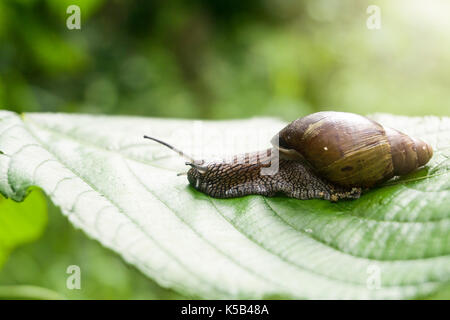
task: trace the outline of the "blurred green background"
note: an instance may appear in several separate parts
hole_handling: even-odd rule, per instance
[[[450,2],[417,0],[377,1],[345,0],[261,0],[120,1],[92,0],[1,0],[0,5],[0,108],[22,112],[71,112],[207,119],[272,116],[288,120],[319,110],[338,110],[367,114],[377,112],[410,115],[450,115]],[[48,203],[39,226],[32,232],[33,236],[19,235],[17,243],[7,245],[0,246],[0,297],[36,295],[44,297],[48,292],[18,285],[28,285],[51,289],[54,294],[70,298],[181,298],[176,293],[159,287],[112,253],[73,228],[57,209]],[[72,264],[81,266],[83,281],[81,290],[66,290],[66,267]],[[68,30],[66,26],[66,7],[76,3],[81,9],[81,30]],[[369,30],[366,25],[368,6],[374,4],[381,8],[381,29]],[[0,219],[3,213],[0,201]]]

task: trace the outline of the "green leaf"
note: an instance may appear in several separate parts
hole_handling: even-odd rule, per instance
[[[197,121],[58,114],[26,114],[21,118],[13,113],[3,111],[0,115],[0,167],[0,192],[17,200],[24,199],[28,185],[36,185],[42,188],[73,224],[114,251],[163,286],[173,288],[186,295],[207,298],[409,298],[429,296],[446,286],[450,277],[450,209],[449,156],[450,118],[411,118],[387,115],[374,116],[381,122],[432,143],[436,154],[426,167],[408,176],[367,192],[358,200],[333,203],[322,200],[303,201],[281,197],[268,198],[253,196],[234,199],[213,199],[190,188],[185,176],[176,176],[177,172],[187,171],[183,160],[164,147],[142,139],[143,134],[155,136],[173,144],[196,157],[251,151],[268,146],[270,137],[285,124],[274,119],[259,119],[224,121]],[[199,146],[208,146],[200,156]]]
[[[47,223],[47,209],[45,196],[38,190],[33,190],[24,202],[19,203],[10,199],[6,199],[0,194],[0,267],[2,266],[9,254],[16,246],[33,241],[40,237]]]

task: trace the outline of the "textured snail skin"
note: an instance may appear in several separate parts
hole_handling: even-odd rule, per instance
[[[261,175],[261,169],[270,167],[270,161],[274,161],[271,148],[263,151],[236,156],[231,161],[225,162],[213,162],[203,165],[201,171],[194,167],[189,170],[187,175],[190,184],[196,189],[215,198],[228,198],[239,197],[252,194],[268,196],[273,196],[280,193],[292,198],[303,199],[312,199],[316,198],[337,201],[341,199],[355,199],[360,197],[361,188],[347,188],[334,185],[315,174],[312,168],[305,161],[279,159],[279,169],[274,175]]]

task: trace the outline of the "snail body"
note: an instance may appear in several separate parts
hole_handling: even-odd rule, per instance
[[[266,150],[235,156],[230,161],[214,162],[198,161],[188,157],[190,161],[185,164],[192,166],[187,173],[188,181],[196,189],[215,198],[230,198],[253,194],[273,196],[280,192],[292,198],[303,199],[320,198],[333,201],[359,198],[362,190],[383,182],[397,175],[404,175],[426,164],[432,156],[433,152],[431,146],[421,140],[413,138],[394,129],[386,128],[374,121],[356,114],[340,112],[318,112],[295,120],[280,131],[272,140],[273,147]],[[184,153],[165,143],[154,138],[146,137],[165,145],[184,156]],[[267,173],[263,172],[275,167],[275,171]]]
[[[272,196],[281,193],[293,198],[302,199],[310,199],[317,198],[335,201],[342,199],[358,199],[361,193],[361,188],[348,188],[335,185],[317,175],[309,164],[301,160],[284,159],[273,155],[274,149],[270,148],[262,151],[235,156],[231,162],[212,162],[199,164],[187,163],[192,166],[187,173],[189,183],[196,189],[215,198],[231,198],[254,194],[266,196]],[[273,162],[277,160],[277,171],[273,174],[262,174],[261,169],[269,169]]]

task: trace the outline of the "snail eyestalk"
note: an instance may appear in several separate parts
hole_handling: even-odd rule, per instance
[[[202,166],[203,162],[204,161],[202,161],[198,163],[192,162],[185,162],[185,164],[194,168],[199,171],[199,172],[203,174],[204,173],[207,171],[207,167],[206,166]]]
[[[192,156],[187,155],[182,151],[163,141],[156,138],[145,135],[144,136],[145,139],[149,139],[159,143],[167,147],[188,160],[192,163],[198,163],[198,161],[197,161],[191,157]]]

